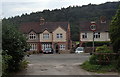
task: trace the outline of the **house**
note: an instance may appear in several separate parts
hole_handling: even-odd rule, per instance
[[[28,38],[27,42],[30,46],[30,48],[31,46],[30,51],[40,51],[45,49],[46,48],[53,48],[55,51],[58,45],[59,49],[60,50],[64,51],[65,50],[69,50],[71,46],[70,33],[70,24],[67,22],[45,22],[45,18],[44,20],[41,16],[40,21],[41,22],[30,22],[21,24],[20,29],[21,32]]]
[[[103,17],[99,17],[101,18],[97,21],[91,21],[93,22],[89,21],[84,21],[80,22],[80,46],[81,46],[83,42],[89,42],[93,41],[93,37],[94,35],[94,41],[110,41],[109,32],[109,21],[107,21],[105,17],[101,16]],[[95,29],[94,34],[92,33],[94,32],[90,30],[90,26],[92,23],[96,24],[96,31]]]

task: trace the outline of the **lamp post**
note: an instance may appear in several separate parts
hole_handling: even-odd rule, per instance
[[[91,53],[89,54],[92,55],[92,53],[95,51],[94,48],[95,50],[94,46],[95,48],[94,43],[94,34],[96,30],[96,23],[95,22],[91,22],[90,29],[92,32],[93,30],[93,49]]]

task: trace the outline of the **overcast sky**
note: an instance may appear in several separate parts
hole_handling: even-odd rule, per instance
[[[2,0],[2,2],[0,2],[0,18],[7,17],[7,18],[10,17],[23,14],[28,13],[28,14],[32,12],[42,11],[42,10],[46,9],[50,9],[50,10],[58,8],[59,9],[63,7],[65,7],[65,8],[69,6],[78,5],[80,6],[89,4],[90,3],[95,4],[99,4],[107,2],[120,1],[118,0]]]

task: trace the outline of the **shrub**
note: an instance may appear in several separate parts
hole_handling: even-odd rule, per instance
[[[115,72],[116,71],[117,73],[116,65],[115,64],[111,64],[106,66],[96,64],[92,64],[88,61],[84,62],[81,66],[82,68],[88,71],[93,72],[101,72],[99,73],[104,72]]]
[[[95,46],[100,46],[107,45],[108,46],[112,43],[109,41],[96,41],[94,42]],[[85,42],[87,43],[83,43],[83,46],[91,47],[93,44],[93,42]]]
[[[96,48],[96,52],[101,52],[105,51],[106,52],[111,50],[105,45],[101,46],[100,46]]]
[[[96,51],[98,54],[94,54],[90,57],[89,62],[92,64],[100,64],[104,65],[108,64],[106,65],[110,64],[110,61],[112,61],[114,57],[114,56],[110,54],[110,55],[105,54],[107,55],[103,54],[106,53],[112,53],[112,51],[105,45],[99,47],[98,48],[97,46]],[[107,62],[108,62],[108,63],[107,64]]]
[[[92,64],[88,61],[85,62],[81,65],[83,69],[84,69],[88,71],[94,72],[100,69],[102,67],[99,65],[94,65]]]
[[[9,71],[10,69],[9,65],[12,60],[12,56],[8,55],[4,53],[4,55],[2,55],[2,77],[7,77],[9,75]]]
[[[27,68],[29,62],[26,60],[24,60],[20,62],[20,65],[19,70],[23,70],[23,69]]]

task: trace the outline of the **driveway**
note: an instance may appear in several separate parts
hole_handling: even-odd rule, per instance
[[[79,54],[42,54],[30,55],[30,57],[26,57],[26,59],[30,62],[27,69],[17,74],[20,75],[95,75],[98,73],[94,73],[88,72],[80,68],[80,63],[81,65],[84,61],[88,60],[88,59],[90,55],[88,54],[83,53]],[[113,74],[111,75],[115,75],[118,73],[112,73]],[[111,73],[107,73],[108,75],[111,74]]]

